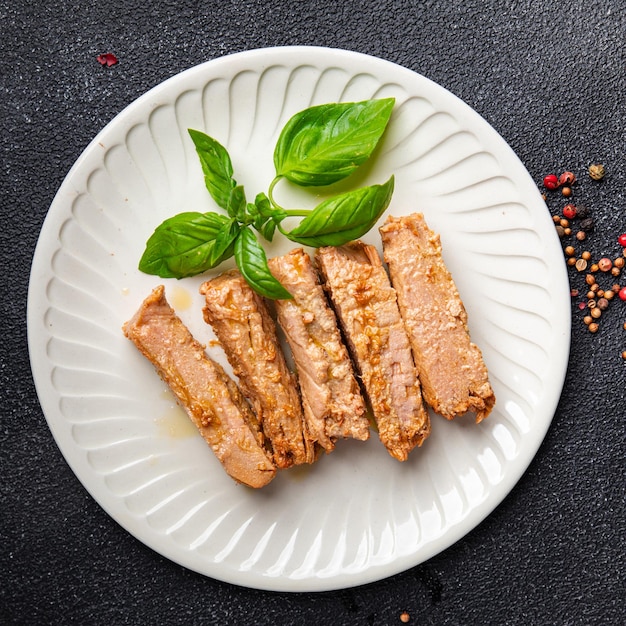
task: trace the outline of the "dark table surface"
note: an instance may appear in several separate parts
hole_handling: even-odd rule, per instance
[[[586,243],[595,258],[622,254],[616,237],[626,230],[625,179],[626,1],[564,2],[552,0],[419,2],[407,0],[205,1],[7,2],[0,0],[0,145],[3,153],[1,190],[2,318],[4,340],[0,344],[2,403],[0,435],[0,623],[13,624],[397,624],[406,610],[412,624],[626,624],[625,390],[626,302],[616,302],[605,312],[598,333],[588,333],[575,297],[572,304],[571,356],[562,395],[547,436],[525,474],[501,504],[483,522],[452,547],[404,573],[365,586],[330,592],[289,594],[252,590],[209,579],[171,562],[132,537],[99,507],[67,466],[47,426],[33,385],[27,348],[26,301],[30,265],[39,232],[52,199],[74,161],[103,126],[145,91],[190,66],[237,51],[277,45],[321,45],[368,53],[410,68],[441,84],[475,109],[506,139],[538,184],[545,173],[571,170],[579,176],[573,199],[591,209],[596,225]],[[592,162],[604,163],[608,175],[599,185],[590,180],[586,168]],[[105,68],[95,60],[100,53],[114,52],[120,63]],[[570,271],[572,286],[581,278]]]

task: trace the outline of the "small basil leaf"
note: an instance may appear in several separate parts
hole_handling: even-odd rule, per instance
[[[270,217],[276,214],[277,210],[273,208],[271,204],[269,199],[265,193],[261,192],[262,193],[258,193],[255,199],[255,204],[258,210],[259,214],[263,217]]]
[[[282,176],[301,186],[319,186],[328,185],[347,177],[369,158],[387,126],[395,101],[394,97],[353,103],[336,103],[314,106],[294,115],[282,130],[274,150],[274,163],[277,176]]]
[[[284,233],[288,238],[295,242],[314,247],[327,246],[339,246],[363,236],[372,228],[389,205],[394,187],[393,175],[386,183],[362,188],[329,198],[321,203],[291,231]]]
[[[225,255],[215,252],[216,240],[224,227],[231,222],[227,217],[214,213],[185,212],[167,219],[158,226],[148,240],[139,264],[139,271],[165,278],[181,278],[198,274],[210,269],[223,259]]]
[[[275,233],[276,228],[277,224],[273,219],[270,219],[262,225],[257,229],[266,240],[271,242]]]
[[[239,185],[232,188],[230,192],[226,208],[229,216],[236,219],[241,222],[245,220],[246,214],[246,200],[243,186]]]
[[[262,219],[262,215],[260,213],[258,208],[255,203],[248,202],[246,206],[246,212],[249,217],[254,221],[259,220],[257,219]]]
[[[209,258],[210,268],[215,267],[234,255],[234,243],[241,229],[240,225],[236,220],[231,219],[221,227],[215,239],[214,244]]]
[[[291,295],[271,273],[264,250],[257,240],[252,230],[248,227],[243,227],[240,232],[235,242],[234,250],[236,263],[241,273],[252,288],[260,295],[270,299],[292,299]]]
[[[194,144],[200,160],[205,179],[205,184],[210,194],[218,205],[223,209],[227,209],[231,192],[236,185],[236,181],[232,178],[233,172],[232,163],[228,152],[221,144],[211,137],[200,131],[188,129],[189,134]]]

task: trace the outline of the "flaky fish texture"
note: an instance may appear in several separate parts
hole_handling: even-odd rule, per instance
[[[205,296],[204,319],[213,329],[239,381],[242,392],[254,409],[264,433],[272,448],[274,462],[280,469],[315,461],[315,446],[306,431],[300,397],[295,377],[289,370],[277,338],[276,326],[264,300],[249,286],[238,270],[232,270],[203,283],[199,291]]]
[[[124,333],[154,366],[161,377],[168,385],[181,405],[231,477],[237,481],[254,488],[262,487],[270,482],[276,474],[276,468],[264,447],[264,437],[257,419],[233,380],[226,374],[221,366],[207,356],[202,345],[196,340],[166,300],[164,289],[162,285],[154,289],[131,319],[122,326]]]
[[[297,248],[286,255],[270,259],[269,264],[272,273],[292,295],[292,299],[275,301],[278,322],[285,334],[297,369],[304,413],[310,437],[328,452],[334,449],[336,440],[342,438],[369,439],[370,424],[365,414],[366,409],[347,349],[342,341],[335,314],[329,305],[310,257],[303,249]]]
[[[420,386],[405,329],[400,316],[395,294],[376,249],[357,240],[340,247],[322,247],[317,250],[315,259],[341,326],[370,403],[381,441],[394,458],[404,462],[413,448],[422,444],[430,432],[429,416],[423,404]]]
[[[465,308],[453,279],[443,260],[440,237],[428,227],[422,214],[417,213],[399,218],[390,217],[380,229],[385,260],[389,268],[392,283],[396,291],[401,313],[408,333],[425,400],[433,410],[449,420],[469,412],[475,413],[477,423],[487,417],[495,404],[495,397],[481,351],[470,339]]]

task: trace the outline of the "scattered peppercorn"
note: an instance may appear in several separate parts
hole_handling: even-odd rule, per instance
[[[604,257],[598,261],[598,269],[603,272],[607,272],[610,271],[613,266],[613,263],[610,258]]]
[[[110,67],[118,63],[118,58],[112,53],[105,53],[104,54],[100,54],[95,58],[102,66]]]
[[[402,612],[400,616],[400,621],[403,623],[408,623],[410,620],[410,616],[408,612]]]
[[[565,185],[569,186],[573,184],[576,180],[576,176],[571,172],[567,171],[562,173],[559,177],[558,181],[560,185]]]
[[[574,219],[577,215],[577,208],[575,205],[571,204],[567,204],[563,209],[563,216],[568,219]]]
[[[559,186],[559,181],[558,177],[554,174],[549,174],[544,177],[543,182],[545,188],[549,190],[556,190]]]
[[[591,164],[588,169],[590,177],[594,180],[601,180],[605,175],[605,167],[601,164]]]
[[[625,361],[626,359],[626,351],[623,351],[621,354],[622,357]]]
[[[593,231],[594,227],[594,220],[591,218],[586,218],[580,221],[580,229],[586,232],[590,232]]]
[[[626,302],[626,288],[614,283],[610,288],[603,288],[601,275],[606,274],[616,280],[626,266],[626,230],[616,238],[622,249],[621,254],[612,259],[608,255],[592,263],[592,254],[588,249],[578,253],[576,242],[584,242],[595,229],[595,222],[587,206],[575,204],[570,200],[552,218],[557,234],[563,241],[563,250],[567,266],[585,276],[586,289],[586,298],[580,298],[585,291],[571,286],[571,299],[577,299],[575,305],[583,314],[583,322],[591,333],[597,333],[600,326],[598,322],[616,296]],[[578,180],[573,172],[565,171],[558,176],[550,173],[543,178],[545,190],[560,190],[564,197],[569,198],[573,193],[572,186]],[[605,175],[605,168],[599,164],[591,164],[589,168],[589,174],[593,180],[601,180]],[[547,192],[541,194],[545,201],[549,203]],[[626,350],[621,354],[626,361]],[[570,235],[575,236],[575,242],[570,239]],[[575,223],[577,228],[571,228]],[[626,330],[626,321],[623,328]]]
[[[588,217],[590,213],[588,208],[586,206],[578,205],[577,206],[577,217],[581,219]]]

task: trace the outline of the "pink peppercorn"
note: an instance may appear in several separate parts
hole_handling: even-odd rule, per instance
[[[626,301],[626,287],[622,287],[618,293],[619,298],[623,301]]]
[[[559,186],[559,181],[558,177],[554,174],[549,174],[544,177],[543,182],[545,188],[551,190],[556,190]]]
[[[622,233],[618,238],[618,242],[622,247],[626,247],[626,233]]]
[[[577,209],[575,205],[571,204],[567,204],[563,209],[563,216],[568,219],[572,219],[576,217],[577,213]]]

